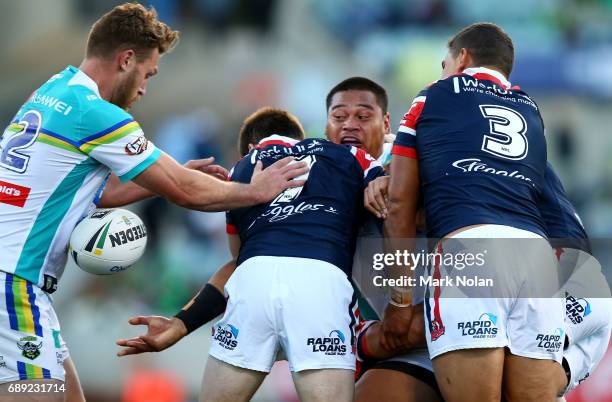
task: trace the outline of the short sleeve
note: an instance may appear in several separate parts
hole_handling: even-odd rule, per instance
[[[82,139],[78,143],[80,150],[105,165],[119,177],[123,183],[131,180],[155,162],[161,155],[160,150],[150,141],[146,138],[141,128],[131,115],[118,107],[100,99],[94,103],[83,115],[81,126],[83,133]]]
[[[384,171],[382,166],[380,162],[379,162],[362,149],[352,146],[351,145],[350,150],[358,162],[363,172],[364,184],[366,187],[368,183],[377,177],[384,175]]]
[[[416,147],[417,126],[426,100],[426,90],[422,90],[419,94],[413,101],[409,109],[402,119],[400,123],[395,141],[392,150],[392,155],[397,155],[414,158],[417,158]]]
[[[231,211],[227,211],[229,212],[226,212],[226,233],[232,235],[238,234],[238,230],[236,224],[235,219]]]

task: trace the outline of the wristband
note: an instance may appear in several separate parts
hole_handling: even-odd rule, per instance
[[[224,312],[227,304],[227,301],[222,293],[215,287],[208,282],[203,289],[196,295],[194,299],[179,312],[174,316],[184,322],[188,334],[192,332]]]
[[[393,305],[397,307],[408,307],[412,305],[412,298],[413,292],[412,288],[406,288],[394,286],[390,288],[390,297],[389,304]]]

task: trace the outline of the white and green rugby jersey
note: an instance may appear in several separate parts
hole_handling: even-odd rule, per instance
[[[96,83],[79,69],[71,66],[53,76],[33,94],[21,108],[8,128],[4,131],[0,144],[0,270],[17,275],[48,291],[59,278],[65,267],[70,234],[80,219],[86,214],[111,171],[118,175],[122,181],[129,181],[159,159],[160,151],[146,139],[138,124],[129,113],[101,98]]]

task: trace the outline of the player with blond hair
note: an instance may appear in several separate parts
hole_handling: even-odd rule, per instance
[[[307,171],[301,164],[288,165],[292,158],[284,159],[262,171],[261,164],[257,164],[250,184],[228,183],[205,173],[219,173],[220,169],[210,166],[211,160],[192,161],[184,168],[147,139],[138,122],[126,111],[146,93],[148,80],[157,74],[159,58],[171,49],[178,39],[178,33],[159,20],[155,11],[135,3],[127,3],[114,8],[95,22],[89,34],[86,56],[79,67],[69,66],[49,79],[26,100],[4,132],[0,145],[0,263],[0,334],[0,354],[4,358],[0,370],[0,394],[16,389],[14,382],[34,382],[36,394],[29,394],[30,400],[61,401],[65,395],[69,401],[82,401],[83,396],[75,369],[60,333],[60,328],[49,294],[55,291],[66,263],[69,236],[76,224],[95,204],[122,205],[122,200],[112,198],[123,193],[158,194],[181,206],[204,211],[217,211],[247,206],[269,201],[286,189],[303,183],[289,180]],[[100,196],[108,179],[108,191],[103,201]]]

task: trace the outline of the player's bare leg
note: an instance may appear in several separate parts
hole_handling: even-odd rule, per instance
[[[209,356],[205,369],[199,402],[245,402],[250,401],[252,397],[266,377],[267,373],[240,368],[229,364]]]
[[[70,357],[69,357],[64,360],[65,378],[65,397],[64,402],[86,402],[84,395],[78,376],[75,366]]]
[[[386,369],[370,369],[365,372],[361,378],[356,384],[355,389],[355,402],[387,401],[406,402],[441,402],[437,394],[429,385],[407,374],[398,371]]]
[[[450,402],[499,402],[501,398],[505,353],[504,348],[483,348],[479,349],[467,349],[448,352],[436,357],[432,361],[437,382],[445,401]]]
[[[504,366],[503,387],[504,398],[508,402],[556,402],[559,394],[559,390],[564,388],[567,381],[565,373],[561,365],[553,360],[545,360],[528,358],[514,355],[507,353]]]
[[[318,369],[314,370],[305,370],[292,373],[295,386],[301,402],[326,402],[330,401],[341,402],[353,402],[354,398],[354,371],[346,369]]]
[[[0,401],[25,402],[64,402],[65,393],[61,391],[61,387],[64,383],[62,381],[51,379],[40,379],[38,380],[31,380],[17,381],[0,384]],[[44,391],[51,390],[48,392]]]

